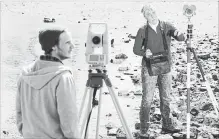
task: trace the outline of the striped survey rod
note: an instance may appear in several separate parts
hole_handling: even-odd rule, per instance
[[[191,120],[190,115],[190,89],[191,91],[190,87],[190,83],[191,63],[190,57],[191,59],[191,51],[192,49],[191,44],[191,40],[193,35],[192,34],[193,25],[191,23],[191,17],[196,14],[196,6],[194,5],[184,5],[183,8],[184,13],[183,14],[188,18],[188,22],[187,37],[187,42],[186,40],[187,48],[187,139],[190,139],[190,121],[191,123],[190,118]]]

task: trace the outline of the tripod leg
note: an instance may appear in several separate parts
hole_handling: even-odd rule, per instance
[[[82,112],[83,110],[86,97],[88,89],[90,88],[88,87],[86,87],[83,98],[82,99],[81,105],[80,106],[79,115],[79,119],[81,119]]]
[[[219,106],[215,97],[213,93],[209,83],[208,83],[207,79],[204,74],[204,72],[200,63],[194,49],[191,49],[191,50],[193,54],[199,69],[202,75],[203,79],[205,83],[205,85],[207,89],[207,91],[211,100],[213,104],[213,106],[215,110],[217,116],[219,116],[218,109],[219,111]]]
[[[121,122],[124,128],[128,139],[132,139],[132,135],[130,130],[129,129],[126,121],[124,116],[122,112],[122,110],[118,102],[118,100],[116,96],[114,91],[113,91],[112,87],[107,86],[109,91],[115,107],[119,116]]]
[[[89,113],[91,111],[92,103],[91,105],[92,101],[93,93],[94,89],[92,88],[90,88],[89,97],[89,98],[86,109],[85,110],[85,114],[84,118],[82,122],[83,122],[81,128],[81,134],[80,134],[83,139],[83,131],[84,133],[86,123],[88,119]]]
[[[96,132],[96,139],[100,138],[99,137],[99,127],[100,115],[101,109],[102,95],[102,88],[100,88],[99,97],[98,111],[97,119]]]

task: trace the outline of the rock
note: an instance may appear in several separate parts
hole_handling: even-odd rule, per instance
[[[213,76],[212,74],[212,79],[215,81],[219,80],[218,79],[218,77],[215,73]]]
[[[113,59],[115,60],[111,59],[110,62],[111,63],[116,64],[120,64],[125,60],[121,59]]]
[[[133,137],[135,137],[135,139],[140,139],[140,132],[133,132]]]
[[[203,92],[208,90],[206,88],[206,87],[201,86],[199,89],[199,91]]]
[[[204,44],[204,42],[200,41],[202,42],[197,43],[200,44]]]
[[[210,58],[210,53],[206,54],[198,55],[197,57],[201,59],[206,60]]]
[[[201,74],[199,72],[196,76],[197,78],[201,78]]]
[[[81,23],[81,21],[78,21],[78,23]]]
[[[116,139],[127,139],[126,136],[126,135],[123,129],[122,128],[118,128],[118,130],[116,132]]]
[[[88,20],[85,18],[83,18],[83,20]]]
[[[213,124],[219,123],[219,119],[213,112],[209,112],[209,113],[205,115],[203,123],[207,126],[209,126]]]
[[[204,104],[201,108],[201,110],[205,111],[209,110],[213,110],[213,107],[212,103],[208,103]]]
[[[139,96],[137,95],[142,95],[142,91],[140,90],[136,91],[134,91],[134,95]]]
[[[125,75],[133,75],[135,74],[129,73],[122,73]]]
[[[114,47],[114,39],[111,39],[111,47]]]
[[[184,139],[184,135],[180,133],[175,133],[172,135],[174,139]]]
[[[161,114],[159,109],[157,108],[155,108],[155,111],[153,115],[152,116],[151,120],[155,122],[160,121],[161,121]]]
[[[111,117],[113,115],[110,113],[105,116],[107,117]]]
[[[117,55],[116,54],[115,59],[127,59],[128,57],[128,56],[122,53]]]
[[[161,135],[155,138],[156,139],[175,139],[173,137],[168,134],[163,134],[165,135]]]
[[[129,67],[120,67],[119,66],[118,71],[128,71],[129,69]]]
[[[219,138],[219,129],[212,128],[214,129],[211,130],[211,134],[212,134],[214,138]]]
[[[193,122],[192,121],[191,126],[197,127],[197,128],[201,127],[201,125],[195,122]]]
[[[192,131],[191,130],[190,128],[190,139],[195,139],[197,135],[197,134]],[[178,138],[181,139],[186,139],[187,137],[187,133],[185,132],[183,132],[179,134],[182,134],[182,138]],[[181,137],[181,136],[180,135],[180,137]],[[175,138],[174,137],[174,139],[175,139]]]
[[[8,135],[10,133],[7,131],[3,130],[3,132],[2,130],[3,134]]]
[[[108,95],[109,93],[110,92],[105,92],[102,94]]]
[[[218,40],[210,39],[208,40],[212,43],[210,44],[213,45],[218,44]]]
[[[137,37],[130,34],[127,36],[132,39],[135,39]]]
[[[197,116],[199,112],[197,109],[193,108],[193,110],[192,108],[190,112],[193,116]]]
[[[55,22],[55,19],[54,18],[50,19],[52,18],[44,18],[44,20],[42,20],[46,23],[53,22]]]
[[[181,82],[186,82],[187,80],[187,75],[182,73],[183,72],[181,72],[177,74],[176,81]]]
[[[109,130],[113,128],[113,124],[111,123],[109,123],[104,126],[108,129],[106,130]]]
[[[177,48],[176,54],[177,53],[184,53],[185,51],[185,49],[183,48]]]
[[[118,96],[129,96],[129,92],[126,90],[122,90],[118,92]]]
[[[140,80],[141,80],[139,76],[130,76],[134,85],[140,84]]]
[[[212,124],[211,126],[215,128],[218,128],[219,130],[219,123],[217,124]]]
[[[140,123],[135,123],[135,128],[136,130],[140,130]]]
[[[117,129],[115,128],[113,128],[109,130],[108,129],[107,134],[109,136],[116,136],[116,133]]]
[[[129,39],[128,40],[124,40],[124,43],[128,43],[132,40]]]
[[[204,122],[204,118],[200,117],[196,119],[198,123],[203,123]]]

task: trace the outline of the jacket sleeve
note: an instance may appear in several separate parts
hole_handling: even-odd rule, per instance
[[[70,72],[66,72],[62,74],[62,75],[56,90],[57,108],[60,120],[60,125],[65,137],[68,139],[76,139],[81,137],[79,137],[78,126],[78,113],[76,100],[76,96],[75,85],[72,74]]]
[[[20,96],[20,90],[19,92],[20,88],[20,78],[17,83],[17,87],[16,102],[16,117],[17,127],[20,134],[23,135],[22,130],[23,123],[22,120],[21,103]]]
[[[174,27],[175,26],[170,23],[167,23],[167,27],[168,31],[167,29],[167,35],[172,37],[178,41],[185,41],[186,38],[185,37],[183,33],[179,32],[179,30],[178,30]]]
[[[146,50],[142,49],[144,37],[144,29],[143,28],[139,28],[139,29],[136,36],[134,45],[133,50],[134,54],[141,56],[144,56],[145,55],[145,51]]]

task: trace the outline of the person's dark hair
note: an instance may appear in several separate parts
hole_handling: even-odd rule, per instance
[[[53,46],[58,44],[59,42],[59,38],[60,34],[66,31],[64,28],[48,28],[50,29],[45,29],[40,31],[39,34],[38,39],[39,37],[39,42],[41,45],[42,50],[46,51],[45,52],[45,54],[51,54],[52,50],[52,48]]]

